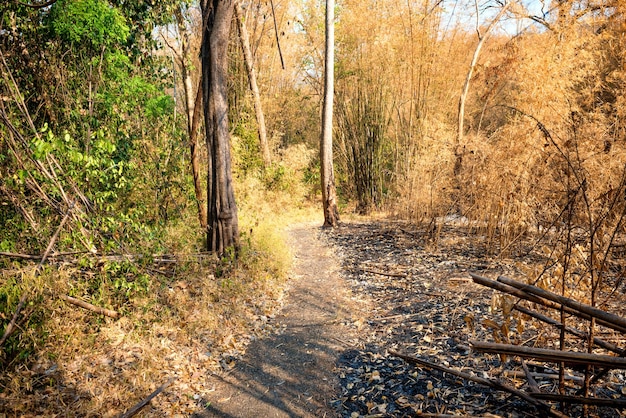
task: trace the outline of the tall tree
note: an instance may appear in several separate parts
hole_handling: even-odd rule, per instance
[[[198,151],[198,142],[197,138],[202,96],[202,82],[198,84],[197,92],[194,94],[192,78],[192,73],[190,31],[188,24],[183,15],[183,3],[180,6],[174,9],[174,15],[177,23],[180,40],[180,52],[172,47],[172,51],[177,55],[183,80],[183,89],[185,100],[185,107],[187,119],[187,129],[189,140],[191,166],[198,211],[198,215],[201,228],[206,229],[207,225],[207,205],[205,200],[200,177],[200,165]]]
[[[453,172],[456,179],[461,172],[464,154],[465,154],[463,141],[464,131],[464,127],[465,105],[471,79],[479,57],[482,47],[489,35],[491,30],[499,21],[512,3],[511,1],[504,4],[494,19],[488,25],[485,30],[481,33],[479,21],[478,3],[476,0],[476,29],[478,37],[478,42],[474,51],[459,100],[458,111],[458,123],[456,140],[454,154],[455,152],[455,162]]]
[[[207,202],[208,206],[207,249],[222,255],[229,248],[237,249],[239,245],[238,218],[233,186],[231,163],[227,87],[228,65],[228,45],[235,0],[202,0],[201,5],[203,20],[203,35],[201,51],[204,113],[208,156]]]
[[[254,105],[257,122],[257,127],[259,136],[259,140],[264,166],[267,167],[271,164],[271,155],[267,138],[266,127],[264,115],[262,108],[261,100],[257,82],[253,56],[250,46],[250,42],[248,32],[245,24],[243,11],[239,2],[237,2],[235,8],[235,15],[237,22],[240,37],[241,46],[244,54],[244,58],[249,81],[250,88],[252,92],[254,100]]]
[[[332,142],[333,126],[334,71],[334,0],[326,0],[325,39],[324,93],[322,121],[322,129],[320,145],[320,155],[322,195],[324,216],[324,226],[333,227],[337,227],[339,220],[339,214],[337,204],[337,200],[334,175]]]

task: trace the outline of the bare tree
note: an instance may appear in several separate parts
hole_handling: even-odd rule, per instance
[[[322,195],[324,216],[324,226],[337,227],[339,220],[339,214],[337,204],[337,200],[334,175],[332,142],[333,126],[334,71],[334,0],[326,0],[325,39],[324,95],[323,103],[322,128],[320,147],[320,155]]]
[[[478,43],[474,52],[459,101],[458,120],[457,136],[455,146],[455,157],[454,174],[457,178],[461,171],[464,154],[465,152],[463,148],[464,123],[465,105],[471,79],[483,45],[485,41],[488,37],[492,29],[505,13],[513,1],[510,1],[502,6],[499,12],[496,16],[489,24],[483,32],[481,32],[478,20],[479,18],[478,4],[476,1],[476,29],[478,37]]]
[[[203,20],[203,35],[201,51],[202,61],[202,77],[204,112],[208,158],[207,202],[208,206],[207,249],[222,255],[229,248],[239,249],[238,217],[233,186],[230,149],[230,135],[229,131],[227,86],[228,74],[228,47],[232,17],[236,0],[202,0],[201,5]]]
[[[194,184],[194,187],[198,210],[198,215],[201,228],[206,229],[207,225],[207,208],[203,190],[200,179],[200,166],[198,152],[198,144],[197,137],[202,95],[202,87],[201,83],[199,84],[195,96],[193,87],[190,50],[191,52],[190,32],[183,14],[181,7],[175,9],[174,13],[176,20],[181,43],[179,52],[172,48],[178,58],[183,80],[183,90],[185,98],[185,107],[187,119],[187,129],[189,142],[191,166]]]

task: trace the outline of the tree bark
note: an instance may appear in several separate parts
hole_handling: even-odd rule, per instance
[[[257,126],[261,151],[264,165],[267,168],[271,163],[271,155],[267,138],[266,128],[263,110],[255,72],[253,56],[251,51],[248,33],[244,21],[244,15],[239,1],[236,1],[235,8],[235,16],[239,31],[241,46],[244,53],[244,59],[248,76],[250,88],[253,95],[255,112],[257,121]]]
[[[201,5],[203,17],[202,66],[204,112],[208,157],[207,196],[207,250],[223,255],[230,247],[238,251],[239,243],[238,218],[233,186],[231,163],[227,89],[228,63],[228,45],[235,0],[202,0]]]
[[[184,82],[183,87],[185,98],[185,105],[187,120],[187,127],[189,142],[191,166],[200,225],[203,230],[207,228],[207,207],[205,201],[203,189],[200,179],[200,169],[198,153],[197,133],[200,114],[199,112],[202,98],[202,83],[199,84],[194,101],[193,86],[191,72],[189,68],[190,57],[189,53],[190,49],[189,32],[187,28],[180,7],[175,10],[175,15],[181,40],[181,54],[180,59],[181,71]]]
[[[320,148],[321,181],[324,218],[324,226],[331,227],[337,227],[339,220],[339,214],[338,210],[334,176],[332,143],[333,125],[334,72],[334,0],[326,0],[325,41],[324,97],[323,102],[322,128]]]

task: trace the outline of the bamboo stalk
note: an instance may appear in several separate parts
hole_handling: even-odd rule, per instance
[[[84,301],[65,295],[61,295],[58,297],[69,303],[91,311],[100,314],[110,317],[115,319],[119,317],[119,313],[115,311],[93,305]]]
[[[544,299],[536,295],[528,293],[525,291],[501,282],[493,280],[471,273],[470,275],[475,282],[485,286],[529,301],[552,309],[559,310],[561,309],[562,305],[552,301]],[[563,306],[564,311],[568,314],[573,315],[586,320],[591,320],[591,316],[587,314],[567,306]],[[614,324],[611,324],[603,320],[598,319],[597,324],[614,329],[625,334],[626,334],[626,328],[620,327]]]
[[[617,399],[595,398],[574,396],[544,393],[537,393],[531,392],[530,395],[535,398],[538,399],[568,403],[601,406],[624,409],[626,408],[626,400],[622,399]]]
[[[526,308],[516,305],[513,309],[546,323],[558,327],[563,327],[563,324],[556,320]],[[600,347],[620,355],[623,356],[624,350],[613,344],[594,336],[594,343]],[[587,339],[589,335],[585,332],[569,326],[565,326],[564,329],[567,333],[574,335],[582,339]]]
[[[555,373],[538,373],[530,372],[531,376],[535,379],[546,379],[559,380],[559,374]],[[517,370],[508,370],[503,372],[504,376],[516,377],[518,378],[522,377],[526,377],[526,372]],[[564,375],[565,380],[569,380],[578,383],[583,383],[583,377],[571,375]]]
[[[73,203],[67,210],[60,224],[51,238],[45,251],[33,273],[33,277],[37,277],[43,265],[51,251],[63,227],[67,221],[73,209]],[[5,329],[0,341],[0,348],[10,336],[14,330],[19,315],[26,302],[29,292],[25,290],[19,301],[11,320]]]
[[[498,380],[483,378],[446,367],[412,356],[406,355],[392,351],[388,351],[390,355],[403,359],[409,363],[441,371],[482,385],[509,392],[521,398],[542,411],[547,413],[551,416],[562,418],[566,418],[566,415],[552,408],[547,404],[539,400],[532,397],[526,393],[499,381]]]
[[[487,353],[504,354],[529,358],[534,358],[546,361],[555,362],[563,362],[573,364],[579,364],[605,367],[615,369],[626,369],[626,358],[604,355],[576,352],[545,349],[535,348],[523,346],[475,341],[470,341],[471,347],[478,351]]]
[[[626,318],[610,313],[567,297],[562,296],[538,287],[519,282],[503,276],[499,276],[498,281],[534,295],[547,299],[585,314],[603,321],[608,326],[621,332],[626,329]]]

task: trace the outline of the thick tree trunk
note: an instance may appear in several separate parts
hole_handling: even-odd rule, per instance
[[[267,138],[265,121],[258,87],[256,77],[248,33],[244,21],[244,15],[238,0],[235,6],[235,17],[237,21],[242,49],[244,53],[244,59],[248,75],[249,83],[254,99],[254,105],[256,116],[260,145],[264,166],[267,167],[271,164],[271,155]]]
[[[326,0],[326,17],[325,26],[326,30],[325,45],[324,95],[322,122],[322,129],[320,145],[321,182],[324,217],[324,226],[337,227],[339,220],[339,214],[338,210],[334,176],[333,161],[332,137],[333,131],[333,109],[334,87],[334,0]]]
[[[208,156],[207,202],[208,206],[207,249],[222,255],[229,248],[238,249],[239,239],[237,207],[235,201],[232,177],[228,113],[227,83],[228,69],[228,44],[234,5],[234,0],[204,0],[201,5],[203,14],[203,23],[202,62],[204,110]]]
[[[189,35],[182,13],[180,9],[176,9],[175,14],[180,35],[182,40],[180,61],[181,59],[181,71],[184,82],[183,86],[184,88],[185,102],[187,121],[187,128],[189,140],[190,154],[192,172],[200,225],[203,230],[207,228],[207,206],[205,201],[203,189],[200,179],[200,168],[199,163],[197,137],[202,99],[202,83],[199,84],[194,101],[193,86],[191,72],[189,68],[190,59],[189,52],[190,48]]]

